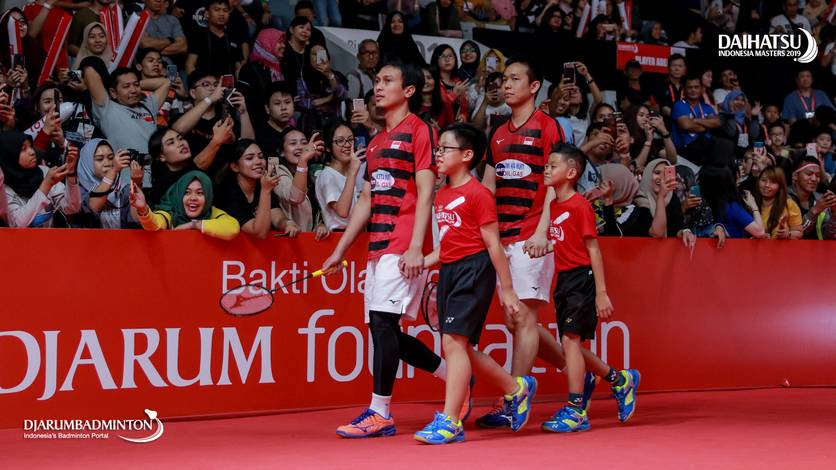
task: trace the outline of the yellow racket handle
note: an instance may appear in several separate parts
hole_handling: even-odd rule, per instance
[[[321,269],[319,269],[311,274],[312,279],[313,278],[321,276],[326,273]],[[343,260],[341,263],[343,267],[347,267],[349,265],[348,264],[347,260]]]

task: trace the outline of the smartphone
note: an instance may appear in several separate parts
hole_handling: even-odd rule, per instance
[[[806,156],[815,157],[819,156],[818,155],[817,148],[817,144],[815,143],[810,143],[806,144]]]
[[[486,67],[490,70],[496,71],[498,67],[498,58],[493,56],[490,56],[486,58]]]
[[[659,115],[659,114],[656,110],[652,109],[650,109],[649,112],[649,117],[651,118],[660,116]]]
[[[614,115],[610,115],[605,118],[604,125],[604,130],[609,134],[615,139],[617,136],[617,123],[616,119]]]
[[[25,68],[25,56],[22,54],[15,54],[13,55],[12,68],[19,66],[20,66]]]
[[[362,136],[359,136],[354,138],[354,145],[355,151],[358,151],[366,147],[366,138]]]
[[[357,98],[352,100],[352,111],[364,110],[366,107],[364,99],[360,98]]]
[[[268,157],[267,160],[268,166],[267,171],[268,169],[268,175],[272,177],[277,176],[278,172],[278,167],[280,162],[278,157]]]
[[[666,166],[663,170],[663,181],[668,181],[675,180],[676,178],[676,171],[674,166]]]
[[[61,99],[60,91],[57,88],[53,90],[53,103],[55,107],[55,110],[58,111],[62,100]]]
[[[233,88],[235,84],[235,80],[233,75],[223,75],[221,79],[221,87],[229,89]]]
[[[316,53],[316,58],[317,64],[323,64],[327,62],[327,53],[325,49],[318,49]]]
[[[173,83],[176,79],[178,75],[178,69],[176,65],[167,65],[166,70],[169,81]]]
[[[574,85],[576,82],[576,73],[575,62],[568,62],[563,64],[563,72],[561,81],[570,83]]]
[[[688,193],[693,197],[701,197],[700,185],[694,185],[689,188],[689,189]]]

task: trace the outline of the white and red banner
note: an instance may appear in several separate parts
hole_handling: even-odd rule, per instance
[[[112,51],[117,51],[122,37],[124,25],[123,22],[122,9],[118,2],[108,7],[102,8],[100,11],[100,23],[104,26],[106,37]]]
[[[635,60],[641,65],[643,72],[668,74],[668,60],[671,55],[675,53],[685,55],[686,51],[684,48],[636,43],[617,42],[617,69],[624,70],[625,66],[628,61]]]
[[[143,10],[140,14],[133,13],[125,27],[118,47],[115,51],[113,62],[109,66],[109,73],[117,68],[129,66],[133,60],[138,49],[143,35],[150,19],[150,14],[147,10]]]
[[[51,39],[50,44],[48,48],[45,62],[38,79],[38,86],[44,84],[51,76],[56,67],[60,63],[66,63],[66,56],[65,41],[70,28],[72,18],[69,14],[63,13],[59,19],[55,27],[55,32]]]
[[[7,23],[7,33],[9,48],[9,65],[13,64],[14,55],[23,53],[19,23],[10,19]]]
[[[148,407],[168,418],[236,414],[367,404],[372,390],[371,363],[373,352],[363,313],[367,237],[361,236],[347,254],[349,268],[330,276],[308,280],[282,290],[283,286],[319,268],[338,241],[338,233],[319,243],[308,233],[294,239],[270,237],[262,242],[243,235],[228,243],[193,232],[150,232],[122,230],[3,229],[0,234],[4,265],[15,268],[2,270],[2,312],[0,326],[0,427],[19,427],[24,419],[127,418]],[[834,296],[823,281],[836,279],[836,251],[831,243],[811,241],[730,240],[718,251],[713,240],[699,240],[694,255],[676,239],[606,238],[601,240],[609,296],[615,308],[613,317],[599,324],[596,338],[588,346],[616,368],[635,367],[642,371],[642,391],[825,385],[836,385]],[[221,292],[254,281],[279,290],[269,311],[250,317],[231,317],[218,306]],[[395,401],[443,401],[443,383],[426,373],[401,365]],[[478,347],[509,369],[514,340],[503,322],[503,312],[494,303]],[[566,377],[539,360],[534,369],[543,396],[562,397],[566,390]],[[441,338],[420,321],[403,323],[403,330],[440,352]],[[540,323],[555,333],[555,314],[550,305],[539,312]],[[499,392],[484,384],[476,389],[479,398],[494,397]],[[793,276],[775,275],[777,268],[792,266]]]

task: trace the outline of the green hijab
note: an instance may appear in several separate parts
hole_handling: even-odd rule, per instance
[[[156,210],[162,210],[172,215],[172,225],[175,227],[193,220],[186,215],[183,200],[185,194],[188,186],[196,179],[200,182],[204,192],[205,198],[205,205],[202,211],[196,219],[203,220],[209,217],[212,209],[213,195],[212,183],[208,176],[201,171],[190,171],[181,177],[174,185],[169,188],[156,208]]]

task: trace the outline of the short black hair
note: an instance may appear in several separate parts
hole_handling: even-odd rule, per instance
[[[265,104],[269,103],[270,100],[274,94],[279,93],[289,95],[292,97],[295,97],[297,91],[295,86],[289,82],[285,81],[276,81],[268,84],[265,91],[264,98]]]
[[[189,89],[195,88],[198,81],[202,79],[210,76],[216,78],[220,78],[215,74],[211,71],[207,69],[196,69],[187,76]]]
[[[542,84],[543,80],[543,72],[539,62],[532,57],[524,54],[519,54],[512,57],[506,61],[505,67],[506,71],[510,65],[518,63],[527,67],[527,73],[530,83],[537,81]]]
[[[179,134],[179,132],[170,127],[159,127],[150,135],[148,143],[148,153],[154,161],[159,160],[162,155],[163,139],[164,135],[169,131],[173,131]]]
[[[590,122],[589,126],[587,127],[585,136],[588,138],[591,136],[592,132],[597,130],[602,132],[605,126],[605,123],[601,122]]]
[[[140,48],[137,52],[135,59],[135,65],[139,66],[139,65],[149,53],[156,53],[162,57],[161,53],[155,49],[149,48]]]
[[[409,86],[415,86],[415,91],[409,100],[409,107],[412,112],[416,112],[420,109],[422,100],[422,91],[424,84],[424,78],[423,71],[417,66],[413,64],[405,63],[399,60],[392,60],[385,63],[384,67],[391,67],[396,68],[401,72],[402,88],[405,89]]]
[[[702,29],[702,25],[698,22],[692,22],[694,23],[690,23],[685,32],[686,32],[686,38],[695,33],[701,29]]]
[[[311,24],[311,22],[309,18],[305,16],[296,16],[291,22],[289,27],[288,29],[300,26],[306,24]]]
[[[473,169],[482,161],[487,147],[487,138],[484,132],[479,130],[469,123],[454,123],[444,127],[438,136],[448,132],[452,133],[458,145],[464,149],[469,149],[473,150],[474,155],[469,163],[468,168]]]
[[[670,67],[670,65],[673,61],[678,60],[686,61],[685,56],[681,54],[677,53],[675,53],[670,56],[668,60],[668,64]]]
[[[134,68],[126,67],[119,67],[109,74],[108,87],[115,89],[118,82],[118,78],[124,75],[131,74],[135,76],[139,81],[139,73]]]
[[[576,181],[580,179],[585,170],[586,164],[586,157],[582,150],[574,145],[563,143],[558,143],[552,147],[550,155],[555,154],[568,163],[574,162],[574,164],[578,170]]]
[[[694,75],[690,75],[689,73],[684,79],[682,83],[685,84],[690,81],[698,81],[702,86],[702,81],[701,77]]]
[[[312,1],[310,0],[299,0],[294,8],[294,13],[298,14],[298,10],[309,9],[315,11],[314,5]]]
[[[206,0],[205,3],[205,8],[208,10],[210,6],[214,5],[215,4],[221,4],[227,6],[228,8],[232,8],[228,0]]]

